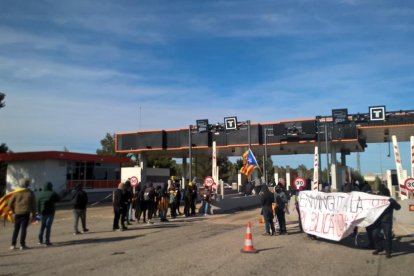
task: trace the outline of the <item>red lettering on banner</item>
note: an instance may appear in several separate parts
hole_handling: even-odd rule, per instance
[[[313,231],[317,232],[316,231],[318,223],[319,215],[319,214],[315,212],[312,212],[311,217],[311,228],[308,230]]]
[[[300,211],[300,214],[302,225],[303,230],[305,231],[309,230],[308,225],[306,222],[306,215],[307,213],[303,211]]]

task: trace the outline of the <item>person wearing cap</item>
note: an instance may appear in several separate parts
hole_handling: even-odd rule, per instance
[[[10,210],[14,213],[14,228],[11,245],[10,249],[16,249],[17,239],[20,231],[20,250],[28,249],[26,242],[27,228],[30,222],[30,214],[32,214],[32,221],[34,221],[36,216],[36,199],[34,193],[29,189],[30,181],[26,179],[21,179],[19,182],[20,187],[23,188],[21,191],[14,193],[10,200],[9,205]]]

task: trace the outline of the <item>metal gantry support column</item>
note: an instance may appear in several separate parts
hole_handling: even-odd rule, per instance
[[[139,160],[139,165],[141,169],[141,180],[139,181],[145,185],[147,181],[147,159],[145,154],[144,153],[140,153],[138,156]]]
[[[188,137],[189,149],[189,181],[193,180],[192,179],[192,125],[189,125]]]

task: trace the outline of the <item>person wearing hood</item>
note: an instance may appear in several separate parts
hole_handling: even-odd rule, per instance
[[[59,195],[53,190],[53,185],[51,182],[47,182],[44,187],[43,191],[39,194],[37,202],[37,209],[40,216],[40,222],[41,220],[38,238],[39,244],[43,244],[47,246],[53,245],[50,241],[51,234],[51,230],[54,218],[55,212],[55,203],[59,201],[60,199]]]
[[[267,186],[268,185],[262,185],[261,189],[259,193],[261,201],[262,211],[263,216],[265,224],[265,233],[262,235],[275,235],[275,227],[273,221],[274,216],[273,213],[272,207],[273,199],[273,195],[269,190]]]

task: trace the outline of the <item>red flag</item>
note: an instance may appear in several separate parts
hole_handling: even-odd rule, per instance
[[[11,210],[8,205],[12,196],[16,193],[25,190],[25,188],[20,188],[8,193],[1,198],[0,199],[0,218],[3,218],[5,224],[7,220],[11,222],[15,222],[13,220],[13,214]]]

